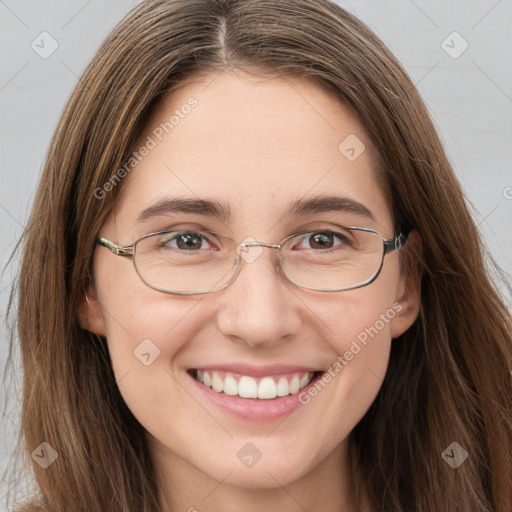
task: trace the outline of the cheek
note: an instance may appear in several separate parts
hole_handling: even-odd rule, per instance
[[[330,374],[343,374],[344,388],[347,392],[358,398],[375,395],[384,378],[387,368],[391,343],[391,321],[395,312],[392,307],[387,307],[381,304],[366,304],[364,308],[345,308],[344,313],[349,321],[343,323],[343,331],[336,338],[331,340],[331,345],[338,355],[331,368]]]
[[[202,324],[197,317],[196,302],[178,300],[161,296],[157,293],[150,290],[149,295],[142,291],[131,300],[124,296],[125,308],[116,309],[116,301],[119,297],[112,296],[109,300],[112,314],[107,323],[107,334],[108,346],[113,369],[119,390],[126,404],[141,424],[147,428],[158,423],[164,430],[172,428],[170,424],[166,424],[169,410],[173,410],[173,421],[177,421],[181,411],[186,411],[186,402],[177,381],[181,377],[173,366],[173,360],[179,360],[179,353],[187,351],[190,343],[197,335],[197,331]]]
[[[96,276],[98,298],[101,305],[110,357],[115,377],[121,393],[129,408],[139,416],[139,412],[153,410],[158,396],[168,396],[172,378],[172,362],[180,352],[186,349],[189,341],[195,338],[204,321],[204,311],[200,322],[199,316],[201,309],[198,305],[200,298],[176,297],[153,290],[142,283],[134,270],[130,268],[121,269],[111,265],[103,265]]]
[[[194,317],[194,309],[198,302],[198,298],[178,297],[156,291],[150,288],[143,283],[134,269],[132,261],[102,253],[95,266],[95,278],[99,302],[101,306],[111,355],[114,365],[133,362],[133,358],[138,356],[138,346],[142,344],[141,351],[145,347],[151,349],[151,344],[155,345],[154,349],[149,351],[168,359],[179,349],[179,345],[173,342],[183,337],[174,335],[175,331],[188,328],[192,329],[196,324],[188,319]]]
[[[188,341],[194,338],[201,325],[199,318],[200,308],[196,308],[198,300],[179,299],[169,296],[165,296],[148,288],[148,292],[139,290],[131,296],[127,294],[110,296],[103,302],[106,315],[106,332],[109,345],[109,350],[116,373],[123,371],[128,366],[132,366],[134,361],[146,366],[168,366],[178,353],[186,346]]]
[[[335,438],[339,432],[347,434],[364,415],[378,394],[387,371],[391,346],[391,324],[402,306],[394,301],[394,289],[384,277],[377,287],[370,286],[350,291],[334,300],[325,300],[317,311],[318,318],[323,320],[317,326],[323,325],[323,331],[334,356],[327,372],[312,392],[313,396],[303,396],[304,401],[313,401],[317,395],[323,395],[325,388],[330,404],[337,404],[331,409],[332,433]]]
[[[321,301],[318,317],[323,320],[324,331],[328,333],[329,343],[338,355],[346,356],[345,360],[349,362],[370,359],[376,354],[380,354],[388,349],[391,336],[391,325],[401,307],[395,300],[396,276],[393,268],[389,268],[389,275],[382,273],[375,282],[365,287],[347,291]]]

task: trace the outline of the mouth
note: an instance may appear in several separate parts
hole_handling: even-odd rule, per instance
[[[189,369],[188,372],[197,382],[217,393],[237,397],[249,399],[268,400],[283,398],[292,395],[296,395],[302,389],[319,378],[325,372],[321,371],[309,371],[295,372],[255,377],[227,371],[203,368],[201,369]]]

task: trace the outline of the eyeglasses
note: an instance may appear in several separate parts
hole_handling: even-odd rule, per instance
[[[130,246],[122,246],[103,238],[98,238],[96,244],[107,248],[115,255],[132,258],[136,272],[147,286],[159,291],[180,295],[205,294],[223,289],[235,280],[243,263],[251,263],[257,259],[265,247],[278,249],[278,269],[289,281],[299,287],[319,291],[344,291],[365,286],[373,282],[380,273],[386,252],[402,249],[408,238],[400,233],[387,241],[373,229],[362,227],[339,227],[335,230],[323,230],[297,233],[287,237],[279,245],[248,240],[238,243],[230,237],[211,231],[204,232],[191,230],[154,232],[141,236]],[[259,248],[251,253],[249,248]]]

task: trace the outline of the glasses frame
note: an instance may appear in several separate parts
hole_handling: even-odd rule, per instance
[[[213,288],[209,290],[193,292],[175,291],[169,290],[151,285],[146,281],[140,273],[135,263],[136,247],[138,242],[149,237],[157,235],[164,235],[170,233],[181,232],[176,230],[166,230],[149,233],[138,237],[130,246],[122,246],[110,240],[101,237],[97,237],[96,244],[107,248],[116,256],[128,257],[132,259],[137,274],[144,284],[152,289],[166,293],[177,295],[194,295],[210,293],[222,290],[231,284],[237,277],[241,269],[243,258],[241,254],[246,248],[259,246],[277,249],[279,252],[283,244],[288,240],[294,237],[310,233],[314,233],[318,231],[304,231],[290,235],[285,238],[278,244],[254,241],[242,242],[237,245],[237,251],[238,255],[234,263],[236,266],[234,274],[225,284],[218,288]],[[354,286],[337,289],[314,288],[297,283],[291,279],[282,271],[282,275],[290,282],[296,286],[302,288],[315,291],[328,292],[337,292],[346,291],[363,287],[368,285],[375,281],[380,274],[383,266],[385,255],[390,252],[401,250],[406,244],[409,234],[405,235],[400,233],[387,240],[379,233],[371,228],[355,226],[339,226],[345,229],[363,231],[375,234],[381,238],[383,246],[381,261],[378,269],[370,279],[360,284]],[[209,232],[232,240],[236,242],[234,239],[220,233],[213,232]],[[317,230],[320,232],[329,230]],[[280,264],[278,269],[282,270]]]

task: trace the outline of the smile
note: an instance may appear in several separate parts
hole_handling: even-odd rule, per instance
[[[285,397],[289,395],[294,395],[310,383],[320,372],[310,372],[292,373],[268,376],[264,376],[259,378],[220,370],[197,369],[191,371],[191,375],[200,383],[218,393],[245,398],[268,400],[278,397]]]

